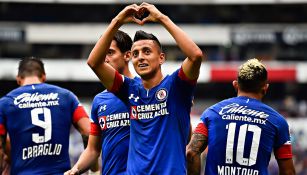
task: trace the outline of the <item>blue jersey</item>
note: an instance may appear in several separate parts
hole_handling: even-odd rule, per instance
[[[102,138],[102,153],[101,157],[102,161],[102,167],[101,174],[115,175],[126,174],[127,161],[128,155],[129,144],[130,134],[130,121],[129,110],[128,106],[124,103],[112,93],[107,91],[103,91],[95,96],[92,106],[91,117],[92,124],[91,133],[93,135],[100,135]],[[135,80],[140,81],[140,78],[134,78]]]
[[[292,157],[291,149],[283,149],[291,146],[288,124],[282,116],[270,107],[255,99],[241,96],[225,100],[205,110],[201,117],[201,119],[207,129],[208,137],[208,152],[205,173],[207,175],[227,175],[231,174],[242,175],[248,174],[257,175],[267,175],[268,173],[267,169],[270,159],[272,151],[276,151],[274,155],[278,158]]]
[[[125,78],[117,95],[130,106],[131,130],[130,143],[127,170],[128,174],[148,175],[152,174],[167,175],[174,174],[178,175],[182,174],[186,174],[186,158],[185,153],[187,141],[189,133],[190,121],[190,113],[193,93],[195,86],[195,82],[192,84],[185,79],[182,69],[176,71],[171,75],[167,76],[156,86],[149,90],[147,90],[139,83],[132,79]]]
[[[5,134],[7,130],[10,137],[11,145],[11,174],[32,174],[61,174],[70,169],[70,162],[68,149],[69,143],[69,136],[71,124],[78,121],[82,117],[87,116],[83,108],[79,105],[79,101],[73,93],[69,91],[59,87],[43,83],[39,84],[33,84],[20,87],[10,92],[0,100],[0,133]]]

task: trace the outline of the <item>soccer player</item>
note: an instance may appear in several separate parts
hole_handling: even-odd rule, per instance
[[[80,157],[77,163],[71,170],[66,172],[65,174],[80,174],[87,170],[92,161],[102,153],[102,174],[115,175],[125,174],[128,154],[130,133],[130,117],[128,107],[118,98],[113,93],[106,91],[104,91],[95,96],[93,101],[91,115],[92,122],[91,127],[91,134],[89,137],[89,143],[87,147]],[[134,77],[130,72],[128,64],[131,57],[131,53],[130,51],[132,44],[132,40],[129,35],[119,30],[118,30],[113,37],[108,49],[103,51],[106,56],[105,61],[113,67],[120,73],[130,78]],[[135,79],[140,80],[136,76]]]
[[[0,144],[1,142],[0,152],[3,152],[7,132],[9,134],[11,146],[11,175],[20,174],[61,174],[70,168],[70,162],[68,149],[69,145],[69,138],[70,130],[72,123],[81,134],[84,142],[87,143],[90,126],[90,122],[87,114],[75,95],[68,90],[49,84],[45,83],[46,77],[43,63],[40,59],[34,58],[24,58],[19,63],[18,74],[16,78],[18,83],[21,87],[13,90],[0,99]],[[3,160],[3,155],[0,158],[0,166]],[[93,172],[99,167],[93,167]]]
[[[208,145],[208,152],[205,170],[205,175],[231,175],[229,174],[244,175],[248,174],[255,175],[268,175],[268,166],[272,151],[273,151],[279,165],[280,175],[294,175],[295,171],[293,163],[289,129],[287,122],[278,112],[261,102],[268,89],[267,71],[264,65],[256,59],[250,59],[239,67],[237,80],[233,81],[233,85],[237,93],[237,97],[224,100],[210,107],[204,111],[201,117],[201,121],[195,130],[187,149],[188,173],[192,175],[199,175],[200,168],[200,155]]]
[[[135,4],[125,7],[111,22],[102,36],[98,41],[92,51],[88,59],[88,63],[106,88],[120,98],[123,102],[129,106],[131,120],[130,145],[128,155],[127,174],[157,174],[162,175],[177,174],[186,174],[186,159],[185,152],[189,133],[190,123],[190,113],[194,89],[199,75],[199,71],[203,57],[201,49],[189,38],[185,32],[172,22],[170,18],[160,12],[153,4],[143,3],[139,6]],[[154,35],[141,31],[137,31],[134,37],[134,42],[131,49],[133,66],[137,73],[141,78],[142,84],[133,79],[123,76],[111,66],[105,62],[105,51],[111,42],[114,35],[123,24],[132,22],[143,25],[147,22],[156,22],[161,24],[173,37],[180,48],[187,57],[184,61],[179,69],[170,75],[164,76],[161,71],[161,66],[165,60],[165,55],[162,51],[161,45],[159,41]],[[146,13],[150,14],[143,18]]]

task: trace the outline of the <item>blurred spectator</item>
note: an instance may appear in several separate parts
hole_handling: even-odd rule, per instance
[[[299,101],[298,105],[298,109],[299,117],[307,117],[307,104],[305,100],[300,100],[302,101]]]

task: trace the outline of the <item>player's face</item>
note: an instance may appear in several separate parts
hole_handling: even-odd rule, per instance
[[[131,51],[132,55],[132,62],[135,69],[138,74],[139,75],[143,78],[151,78],[151,77],[156,75],[157,72],[161,69],[160,65],[164,62],[164,54],[160,52],[159,47],[153,40],[140,40],[133,43]]]
[[[125,66],[126,62],[125,57],[125,53],[122,53],[119,48],[118,48],[115,40],[114,39],[111,43],[110,47],[106,56],[106,57],[105,61],[109,64],[115,69],[121,73]]]

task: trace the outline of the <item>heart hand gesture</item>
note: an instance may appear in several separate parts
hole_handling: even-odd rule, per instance
[[[116,16],[116,18],[121,24],[130,23],[136,23],[140,25],[144,25],[147,22],[159,22],[161,18],[163,15],[154,5],[144,2],[139,6],[135,4],[133,4],[126,7]]]
[[[114,18],[116,19],[122,24],[134,22],[135,23],[142,25],[142,21],[140,19],[136,18],[138,16],[138,12],[140,8],[138,5],[134,4],[127,6]]]

